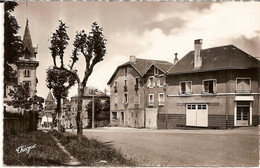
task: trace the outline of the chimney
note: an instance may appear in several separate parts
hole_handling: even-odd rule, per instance
[[[202,39],[198,39],[194,41],[194,68],[200,68],[202,65],[201,48],[202,50]]]
[[[178,62],[178,58],[177,57],[178,53],[175,53],[174,64],[174,65]]]
[[[131,57],[130,55],[130,62],[132,63],[136,63],[136,56],[132,55]]]

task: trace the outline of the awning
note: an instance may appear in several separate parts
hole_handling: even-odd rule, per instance
[[[236,96],[235,99],[235,101],[254,101],[254,100],[253,96]]]

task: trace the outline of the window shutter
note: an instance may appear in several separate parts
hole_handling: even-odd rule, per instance
[[[147,87],[151,86],[150,85],[150,78],[148,78],[147,83]]]
[[[160,85],[161,78],[159,76],[157,79],[157,86],[161,86]]]
[[[215,94],[217,91],[217,81],[215,80],[213,80],[213,90]]]
[[[157,78],[153,77],[153,82],[152,80],[153,84],[152,86],[155,87],[155,79]]]

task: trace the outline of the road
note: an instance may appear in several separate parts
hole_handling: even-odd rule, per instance
[[[111,143],[116,148],[122,152],[126,157],[131,158],[137,161],[138,166],[197,166],[223,166],[227,167],[231,166],[242,167],[257,167],[259,164],[259,131],[258,127],[239,128],[227,130],[210,130],[206,129],[196,130],[182,130],[178,129],[172,130],[151,130],[127,128],[112,128],[88,129],[83,131],[84,135],[89,138],[94,138],[107,143]]]

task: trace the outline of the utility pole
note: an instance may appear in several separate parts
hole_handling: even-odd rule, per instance
[[[93,87],[92,98],[92,129],[94,129],[94,98],[95,94],[95,90]]]

